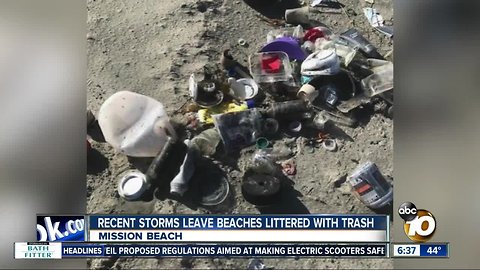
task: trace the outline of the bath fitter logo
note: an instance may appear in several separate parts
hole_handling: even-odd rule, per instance
[[[18,243],[15,243],[15,259],[62,259],[62,243],[32,242],[22,242]]]

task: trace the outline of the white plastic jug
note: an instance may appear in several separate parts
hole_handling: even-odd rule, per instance
[[[134,157],[153,157],[157,155],[164,146],[167,140],[167,136],[176,137],[175,132],[170,123],[163,105],[155,99],[139,94],[127,91],[122,91],[114,94],[107,99],[102,105],[99,111],[98,117],[98,121],[106,141],[118,151],[126,155]]]

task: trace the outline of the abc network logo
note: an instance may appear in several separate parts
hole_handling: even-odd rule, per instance
[[[425,242],[429,240],[433,235],[435,231],[436,227],[436,221],[432,213],[426,210],[422,209],[417,209],[415,205],[411,202],[405,202],[398,208],[398,213],[404,221],[404,230],[408,238],[413,241],[418,242]]]

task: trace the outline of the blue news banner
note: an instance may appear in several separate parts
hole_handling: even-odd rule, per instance
[[[94,242],[160,242],[205,243],[274,243],[285,242],[308,243],[330,243],[334,242],[349,243],[376,243],[389,241],[389,223],[388,216],[382,215],[328,215],[315,214],[311,215],[152,215],[148,216],[132,215],[113,216],[109,215],[93,215],[89,217],[88,240]]]
[[[320,214],[312,214],[308,215],[150,215],[146,216],[138,215],[89,215],[89,230],[112,229],[127,229],[131,230],[140,229],[177,229],[188,230],[209,229],[213,230],[220,229],[238,229],[249,230],[256,229],[261,230],[265,229],[288,230],[294,229],[303,230],[307,229],[324,230],[386,230],[389,225],[388,215],[342,215]]]
[[[62,258],[116,257],[377,257],[388,257],[388,244],[279,244],[272,245],[268,244],[94,244],[62,243]]]
[[[68,216],[52,218],[45,216],[38,216],[37,235],[43,243],[19,243],[16,247],[16,258],[79,258],[102,257],[262,257],[389,257],[389,217],[385,215],[331,215],[314,214],[310,215],[151,215],[95,215],[85,216],[85,223],[81,216]],[[88,242],[73,242],[67,239],[73,234],[84,233]],[[60,242],[57,244],[47,244],[54,241]]]

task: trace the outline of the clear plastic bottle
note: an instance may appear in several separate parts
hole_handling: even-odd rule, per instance
[[[190,143],[191,147],[194,147],[198,149],[200,153],[207,156],[211,156],[215,154],[216,150],[217,147],[221,139],[216,129],[212,128],[202,132],[198,135],[193,138]]]
[[[267,150],[265,149],[260,149],[262,150],[257,150],[257,151],[254,155],[252,161],[253,164],[252,168],[255,172],[259,173],[268,174],[274,174],[278,170],[278,166],[276,165],[274,161],[269,158],[264,150]]]
[[[292,36],[293,37],[299,40],[303,38],[304,34],[304,30],[302,26],[300,25],[298,25],[294,28]]]
[[[350,127],[354,127],[357,123],[356,119],[348,115],[343,115],[339,113],[332,112],[328,112],[324,110],[325,111],[320,111],[315,117],[310,125],[315,128],[322,130],[333,124],[338,125]]]
[[[272,148],[259,149],[255,152],[254,157],[255,160],[255,157],[260,157],[265,158],[273,162],[274,162],[287,159],[292,155],[292,151],[288,147],[284,146],[275,146]]]

